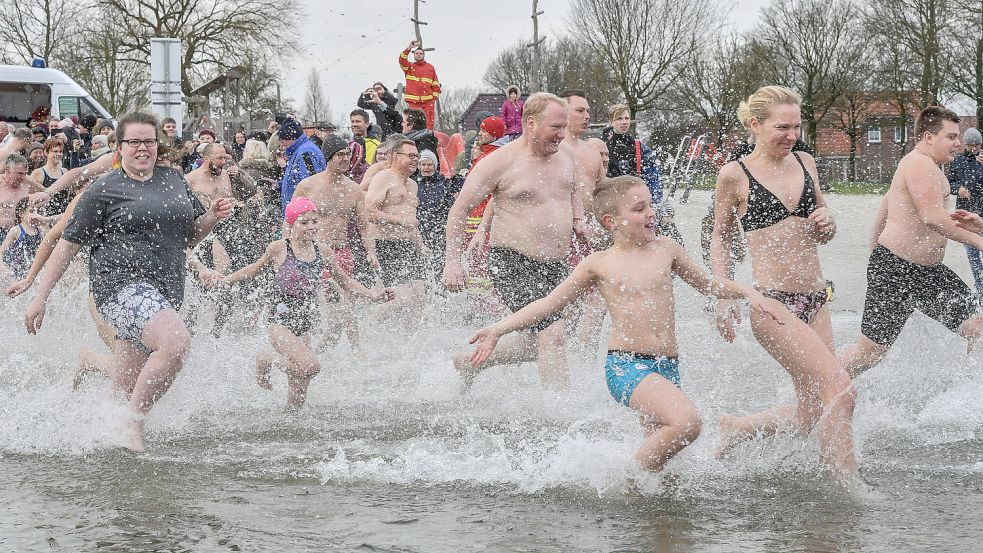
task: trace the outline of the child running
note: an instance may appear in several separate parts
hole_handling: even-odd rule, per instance
[[[682,247],[670,237],[660,236],[649,190],[644,181],[635,176],[621,176],[602,181],[593,192],[593,207],[596,218],[614,236],[614,244],[610,249],[589,254],[576,268],[573,273],[546,297],[536,301],[501,321],[478,331],[470,342],[479,344],[471,359],[471,366],[462,372],[468,387],[493,351],[499,338],[511,332],[526,328],[562,310],[592,287],[597,286],[611,315],[612,325],[605,370],[608,389],[616,401],[640,413],[645,439],[633,458],[644,470],[660,471],[671,458],[699,436],[703,424],[695,406],[680,389],[672,280],[673,273],[702,293],[722,298],[748,298],[751,309],[776,319],[781,303],[763,297],[759,292],[731,281],[713,279],[688,257]]]
[[[35,221],[36,216],[29,207],[29,198],[23,198],[15,204],[15,217],[19,224],[10,228],[0,247],[0,251],[4,262],[10,270],[15,279],[22,279],[27,275],[44,235],[41,228]]]
[[[265,268],[275,263],[276,271],[267,326],[269,337],[288,379],[288,408],[294,410],[304,405],[310,380],[320,372],[320,363],[310,346],[310,330],[320,318],[318,303],[322,276],[326,264],[332,278],[346,291],[377,301],[389,301],[395,297],[392,289],[369,290],[346,274],[338,265],[333,255],[323,256],[315,242],[318,230],[316,206],[306,197],[294,197],[284,211],[289,237],[272,242],[257,261],[220,279],[221,283],[228,284],[254,278]],[[259,351],[256,358],[257,382],[264,389],[272,389],[269,374],[275,359],[268,354]]]

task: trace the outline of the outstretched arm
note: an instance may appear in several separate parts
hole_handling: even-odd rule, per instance
[[[674,251],[673,271],[684,281],[702,294],[722,299],[734,299],[747,298],[752,311],[757,311],[770,317],[782,324],[779,315],[782,306],[774,300],[768,300],[757,290],[722,277],[718,278],[708,274],[693,261],[679,244],[674,241],[666,241]]]
[[[509,333],[529,327],[564,309],[568,305],[577,299],[597,281],[596,273],[591,268],[596,259],[589,256],[578,265],[572,274],[559,285],[547,296],[531,303],[513,314],[498,322],[479,330],[469,342],[479,344],[471,358],[473,366],[480,365],[491,355],[499,338]]]
[[[227,284],[255,278],[262,270],[273,262],[277,257],[277,255],[285,250],[285,243],[282,239],[271,243],[257,261],[238,270],[222,278],[221,282]]]
[[[912,166],[912,173],[905,181],[905,185],[911,197],[917,215],[925,225],[945,237],[979,249],[983,248],[983,237],[960,228],[950,217],[944,206],[948,188],[944,194],[936,183],[941,175],[936,167],[923,165]]]

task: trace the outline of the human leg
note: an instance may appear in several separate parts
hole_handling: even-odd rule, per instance
[[[676,385],[658,374],[649,374],[638,383],[630,397],[629,407],[641,413],[643,427],[646,431],[646,437],[633,458],[645,469],[654,472],[662,470],[667,462],[680,451],[698,438],[702,429],[702,421],[694,404]]]
[[[788,424],[802,433],[818,428],[822,462],[847,475],[857,471],[853,448],[852,416],[855,398],[855,393],[847,373],[822,339],[803,322],[787,311],[779,312],[779,322],[764,316],[752,315],[752,329],[759,342],[772,357],[781,364],[792,378],[796,396],[795,406],[783,406],[745,417],[733,417],[725,416],[721,418],[721,443],[717,453],[722,453],[737,444],[757,434],[772,434]]]
[[[501,338],[495,350],[485,362],[476,367],[471,365],[470,359],[471,351],[460,352],[454,356],[453,360],[455,368],[462,377],[462,393],[467,393],[477,376],[486,369],[500,365],[509,364],[516,364],[536,360],[538,355],[538,344],[536,336],[532,332],[520,331]]]
[[[288,388],[287,407],[292,410],[299,409],[305,403],[310,382],[320,371],[321,367],[318,359],[313,353],[307,341],[289,330],[286,326],[279,324],[268,324],[268,332],[271,343],[279,355],[283,369],[287,376]]]
[[[965,244],[965,247],[971,271],[973,275],[975,288],[978,293],[983,290],[983,258],[981,258],[981,251],[971,246]]]
[[[570,385],[565,348],[565,325],[562,319],[536,333],[536,357],[540,378],[546,388],[553,390],[567,390]]]

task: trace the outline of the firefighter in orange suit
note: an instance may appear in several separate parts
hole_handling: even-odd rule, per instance
[[[423,110],[426,115],[428,129],[433,130],[435,120],[434,109],[435,102],[441,91],[441,87],[433,66],[425,61],[425,52],[418,41],[413,40],[405,50],[400,54],[399,61],[400,66],[404,73],[406,81],[404,99],[409,107]],[[408,59],[411,54],[414,59],[413,63]]]

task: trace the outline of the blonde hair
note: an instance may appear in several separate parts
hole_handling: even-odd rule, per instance
[[[648,189],[645,181],[638,177],[626,175],[604,179],[597,185],[592,193],[592,198],[593,212],[596,220],[600,222],[604,214],[613,214],[617,211],[618,203],[627,193],[630,190],[636,187],[640,187]]]
[[[565,100],[553,94],[545,92],[537,92],[528,97],[525,102],[522,115],[522,124],[524,129],[529,118],[540,119],[542,115],[551,103],[556,103],[566,108],[568,104]]]
[[[608,107],[608,115],[609,121],[613,122],[617,118],[624,112],[630,112],[629,107],[625,104],[616,104]]]
[[[752,118],[762,121],[767,117],[772,106],[783,104],[801,106],[802,100],[800,95],[789,88],[775,85],[768,85],[760,88],[748,97],[746,101],[740,103],[737,112],[737,116],[744,127],[750,130],[750,123]]]

